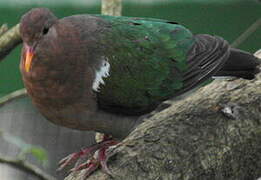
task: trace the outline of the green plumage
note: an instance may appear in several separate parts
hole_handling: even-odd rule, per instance
[[[180,25],[167,21],[155,19],[120,17],[98,16],[108,23],[108,32],[101,33],[101,42],[105,48],[104,55],[108,60],[111,66],[109,77],[104,79],[106,85],[101,85],[98,95],[98,99],[101,106],[104,104],[123,109],[140,112],[144,112],[149,110],[162,101],[173,96],[175,92],[183,88],[182,75],[187,71],[188,67],[186,60],[188,52],[194,44],[194,38],[190,31]]]

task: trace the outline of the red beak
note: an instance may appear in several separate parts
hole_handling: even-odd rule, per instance
[[[33,48],[25,44],[24,46],[25,48],[25,60],[24,67],[26,72],[29,72],[31,67],[32,60],[34,55]]]

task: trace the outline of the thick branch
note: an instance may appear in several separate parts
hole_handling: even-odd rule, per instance
[[[0,36],[0,61],[7,55],[11,52],[12,48],[13,49],[22,42],[22,40],[19,31],[19,24],[18,24],[12,28],[11,29]]]
[[[181,100],[173,100],[163,103],[160,108],[148,116],[143,124],[139,125],[116,149],[117,154],[114,159],[110,161],[109,165],[112,171],[115,175],[115,179],[124,179],[128,180],[137,179],[159,179],[170,180],[189,179],[193,180],[212,179],[257,179],[260,175],[261,159],[261,75],[260,73],[256,79],[251,81],[238,79],[233,81],[216,81],[194,93],[190,96]],[[105,175],[102,171],[98,171],[88,178],[101,180],[112,179],[107,175]],[[66,180],[79,180],[84,172],[82,172],[75,177],[71,176],[67,177]]]
[[[4,163],[12,166],[16,168],[26,172],[35,176],[41,179],[42,180],[56,180],[56,178],[52,177],[53,176],[47,174],[44,172],[39,168],[34,165],[27,162],[23,161],[19,159],[16,159],[4,157],[0,156],[0,163]]]

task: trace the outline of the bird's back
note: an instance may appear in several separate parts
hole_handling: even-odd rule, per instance
[[[171,97],[183,87],[182,82],[182,75],[188,68],[186,61],[188,52],[194,44],[194,36],[184,27],[173,22],[155,19],[104,16],[98,15],[93,16],[85,15],[81,16],[73,16],[68,18],[81,20],[79,26],[86,26],[80,28],[86,30],[85,34],[86,44],[92,41],[91,52],[92,56],[91,61],[93,68],[96,73],[93,89],[97,96],[98,104],[100,108],[110,111],[115,111],[130,114],[142,114],[151,110],[162,101]]]

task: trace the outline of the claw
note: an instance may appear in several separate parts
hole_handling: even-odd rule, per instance
[[[98,155],[100,162],[102,170],[108,174],[112,176],[112,173],[109,169],[107,165],[107,162],[108,158],[106,156],[106,150],[109,148],[107,147],[108,148],[103,148],[99,150],[99,155]]]
[[[85,163],[79,164],[81,165],[76,166],[69,171],[71,172],[80,171],[81,170],[89,168],[93,163],[97,163],[93,160],[90,160]]]
[[[86,169],[84,174],[83,179],[85,179],[98,168],[99,164],[99,162],[95,162],[97,163],[93,163],[87,168],[89,169]]]
[[[59,163],[59,169],[58,167],[57,171],[61,171],[62,170],[67,166],[77,159],[79,158],[78,162],[77,160],[76,167],[79,163],[79,160],[80,160],[86,156],[86,158],[91,157],[103,144],[106,145],[106,142],[101,142],[103,143],[99,143],[92,146],[88,148],[84,149],[79,152],[75,153],[73,153],[62,159]]]
[[[81,156],[81,155],[80,151],[79,153],[75,153],[71,154],[64,158],[60,161],[59,162],[59,166],[57,170],[57,171],[61,171],[62,170],[71,163]]]
[[[112,172],[109,169],[107,165],[107,160],[108,162],[109,157],[111,157],[110,153],[107,152],[110,146],[113,146],[119,143],[117,142],[110,137],[109,136],[105,136],[102,142],[96,144],[92,146],[75,153],[73,153],[62,159],[59,163],[59,167],[57,170],[59,171],[63,169],[73,162],[73,161],[77,160],[76,164],[75,164],[74,168],[71,169],[70,172],[74,172],[86,169],[84,173],[84,179],[86,178],[100,166],[101,166],[102,170],[109,175],[112,176]],[[85,163],[81,163],[84,158],[90,159]],[[97,152],[97,158],[94,157],[94,155],[97,150],[98,154]]]
[[[66,162],[67,160],[72,158],[73,154],[71,154],[65,157],[59,161],[59,165],[60,165]]]

